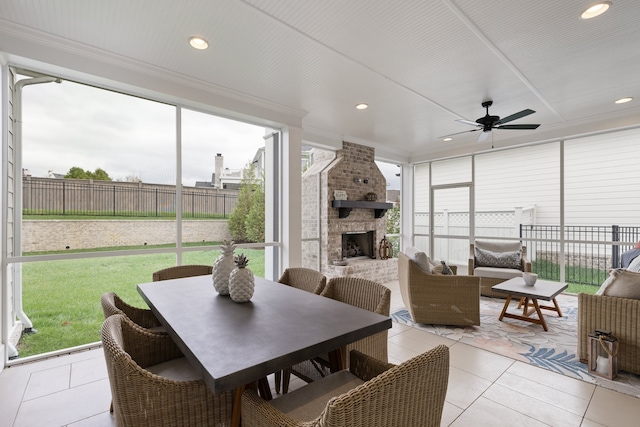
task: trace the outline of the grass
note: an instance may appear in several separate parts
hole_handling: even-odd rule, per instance
[[[100,341],[100,329],[104,319],[100,302],[100,297],[104,292],[113,291],[131,304],[140,307],[147,307],[135,288],[138,283],[150,282],[153,272],[176,264],[175,254],[152,254],[144,255],[26,263],[22,265],[23,291],[23,308],[38,333],[23,335],[18,345],[19,355],[23,357]],[[258,276],[264,277],[264,249],[243,249],[236,249],[236,253],[245,253],[250,260],[249,267]],[[203,264],[212,265],[219,254],[219,250],[183,253],[183,264]]]
[[[574,294],[583,293],[594,294],[598,289],[600,285],[607,278],[607,272],[601,270],[589,268],[583,268],[576,266],[567,266],[565,269],[565,277],[568,287],[566,292]],[[540,279],[555,281],[559,281],[560,273],[560,266],[547,260],[539,260],[532,262],[532,271],[538,273]],[[586,281],[593,283],[583,283]]]

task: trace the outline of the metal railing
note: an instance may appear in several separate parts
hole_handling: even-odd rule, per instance
[[[633,227],[614,225],[610,226],[564,226],[565,282],[599,286],[606,279],[609,269],[622,267],[622,254],[631,249],[640,239],[640,227]],[[560,280],[560,264],[561,227],[556,225],[520,225],[520,235],[523,242],[527,247],[528,256],[532,262],[532,269],[542,277],[551,280]]]
[[[134,185],[116,182],[112,183],[102,182],[98,184],[93,182],[84,183],[62,180],[54,181],[26,181],[23,186],[23,215],[54,215],[134,217],[174,217],[176,213],[176,195],[175,188],[170,186]],[[213,192],[206,189],[184,189],[182,195],[182,214],[184,218],[227,218],[237,204],[237,195]]]

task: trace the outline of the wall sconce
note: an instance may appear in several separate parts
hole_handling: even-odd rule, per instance
[[[612,332],[597,330],[594,333],[589,335],[588,360],[588,372],[592,374],[606,378],[611,380],[617,376],[618,370],[618,341],[616,337],[610,333]]]

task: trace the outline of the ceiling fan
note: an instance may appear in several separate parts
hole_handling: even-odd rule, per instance
[[[445,136],[442,138],[469,132],[481,131],[478,139],[478,143],[486,139],[493,129],[505,129],[528,130],[532,130],[538,128],[541,124],[512,124],[508,125],[504,124],[535,113],[535,111],[530,109],[526,109],[506,117],[502,119],[498,116],[493,116],[489,114],[489,108],[494,102],[490,100],[482,103],[482,107],[486,108],[486,114],[484,117],[478,118],[475,122],[463,119],[457,119],[456,121],[474,126],[476,127],[476,129],[452,134]]]

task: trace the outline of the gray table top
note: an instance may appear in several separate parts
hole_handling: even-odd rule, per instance
[[[164,326],[190,362],[201,372],[208,387],[215,393],[232,390],[299,362],[338,348],[391,327],[391,318],[261,278],[255,277],[255,292],[251,301],[243,304],[234,303],[228,296],[220,296],[213,288],[211,275],[139,284],[138,291]]]
[[[536,282],[534,286],[526,286],[522,277],[515,277],[492,287],[492,290],[502,293],[509,294],[514,296],[534,298],[549,301],[567,289],[568,285],[565,283],[548,281],[539,279]]]

